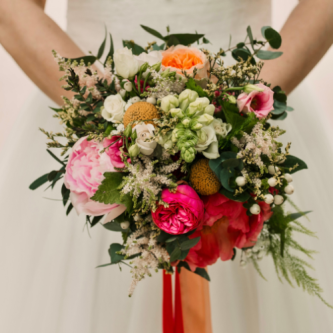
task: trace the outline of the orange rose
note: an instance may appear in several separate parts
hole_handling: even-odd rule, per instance
[[[168,49],[162,53],[162,70],[169,69],[172,71],[176,71],[178,74],[183,75],[182,70],[187,72],[189,74],[193,73],[194,68],[197,68],[197,74],[196,78],[207,78],[208,61],[204,53],[197,49],[198,48],[183,46],[185,45],[178,45],[175,47],[173,46]]]

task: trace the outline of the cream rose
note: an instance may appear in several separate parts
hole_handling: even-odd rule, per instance
[[[123,118],[126,103],[125,102],[122,98],[120,94],[115,94],[117,95],[112,95],[107,97],[104,102],[104,108],[102,111],[102,117],[108,121],[113,122],[121,122]]]
[[[154,126],[151,124],[139,124],[134,127],[133,126],[133,131],[136,130],[137,134],[136,144],[137,144],[140,149],[140,152],[145,155],[151,155],[154,151],[157,145],[157,142],[152,139],[154,135]]]
[[[126,47],[124,47],[124,48],[116,50],[114,54],[115,69],[116,69],[117,74],[121,76],[126,79],[128,78],[133,77],[138,73],[140,66],[139,67],[139,62],[136,57],[132,54],[132,50],[131,50]]]
[[[218,143],[215,131],[212,124],[208,125],[210,126],[205,126],[198,132],[199,140],[195,148],[198,152],[202,152],[202,153],[206,158],[213,159],[219,157],[218,147]]]
[[[140,67],[145,63],[148,63],[149,66],[152,66],[162,61],[162,52],[160,51],[152,51],[148,53],[142,52],[139,56],[135,56],[138,62]]]

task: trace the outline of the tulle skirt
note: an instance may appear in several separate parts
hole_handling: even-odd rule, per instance
[[[0,332],[17,333],[110,333],[161,333],[162,277],[160,272],[140,282],[131,299],[127,293],[131,280],[128,266],[123,266],[121,272],[118,266],[94,269],[99,265],[109,262],[108,249],[111,242],[121,242],[120,234],[111,232],[98,225],[87,231],[84,216],[77,216],[74,210],[67,218],[61,200],[60,187],[44,192],[42,188],[32,192],[28,188],[32,180],[60,166],[45,151],[46,138],[37,128],[55,131],[61,130],[48,107],[53,103],[38,91],[27,103],[1,153],[0,178],[1,227],[0,236]],[[239,256],[232,262],[219,262],[209,269],[211,280],[212,319],[214,332],[243,333],[294,333],[333,332],[333,313],[317,299],[278,281],[271,259],[267,258],[260,262],[264,274],[269,282],[264,281],[250,266],[245,269],[239,268]],[[304,83],[291,95],[290,104],[296,108],[280,126],[288,130],[285,141],[293,141],[291,153],[308,162],[309,170],[296,173],[294,182],[296,191],[292,198],[304,210],[313,210],[310,223],[302,221],[318,234],[319,240],[300,237],[300,241],[306,246],[317,250],[321,253],[316,256],[314,276],[319,278],[327,299],[333,304],[333,288],[330,282],[333,271],[331,241],[333,234],[332,211],[332,177],[333,155],[331,131]]]

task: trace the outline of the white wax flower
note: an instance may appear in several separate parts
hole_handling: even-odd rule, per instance
[[[120,94],[115,94],[117,95],[111,95],[106,98],[104,102],[104,108],[101,113],[103,118],[107,120],[107,121],[114,122],[116,121],[121,122],[123,118],[126,103],[125,102],[122,98]]]
[[[138,124],[133,128],[133,132],[135,129],[137,133],[136,145],[137,144],[140,149],[140,152],[145,155],[151,155],[156,147],[158,142],[154,141],[149,141],[153,136],[155,127],[151,124]]]
[[[221,136],[224,138],[226,137],[231,130],[232,129],[232,125],[231,124],[223,123],[222,119],[218,118],[213,120],[212,125],[214,129],[216,134]]]
[[[140,68],[144,63],[148,63],[149,66],[152,66],[158,63],[161,63],[162,59],[162,52],[160,51],[152,51],[148,53],[144,52],[143,52],[139,55],[134,57],[138,60],[139,66]]]
[[[139,62],[136,57],[132,54],[132,50],[127,48],[128,47],[124,47],[124,48],[116,50],[114,54],[114,59],[115,67],[117,74],[126,79],[133,77],[137,74],[140,67]]]

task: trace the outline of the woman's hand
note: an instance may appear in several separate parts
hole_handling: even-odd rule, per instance
[[[61,55],[72,58],[83,56],[84,54],[68,36],[65,32],[60,29],[44,12],[44,7],[46,0],[0,0],[0,42],[7,51],[35,84],[46,94],[58,104],[62,104],[61,95],[69,97],[72,95],[61,88],[62,84],[59,80],[61,74],[51,52],[54,48]]]
[[[279,85],[288,94],[301,82],[320,60],[333,43],[333,0],[301,0],[297,7],[292,12],[281,31],[282,41],[282,45],[280,49],[283,53],[281,57],[275,60],[266,61],[261,73],[261,77],[266,81],[272,83],[272,87]]]

